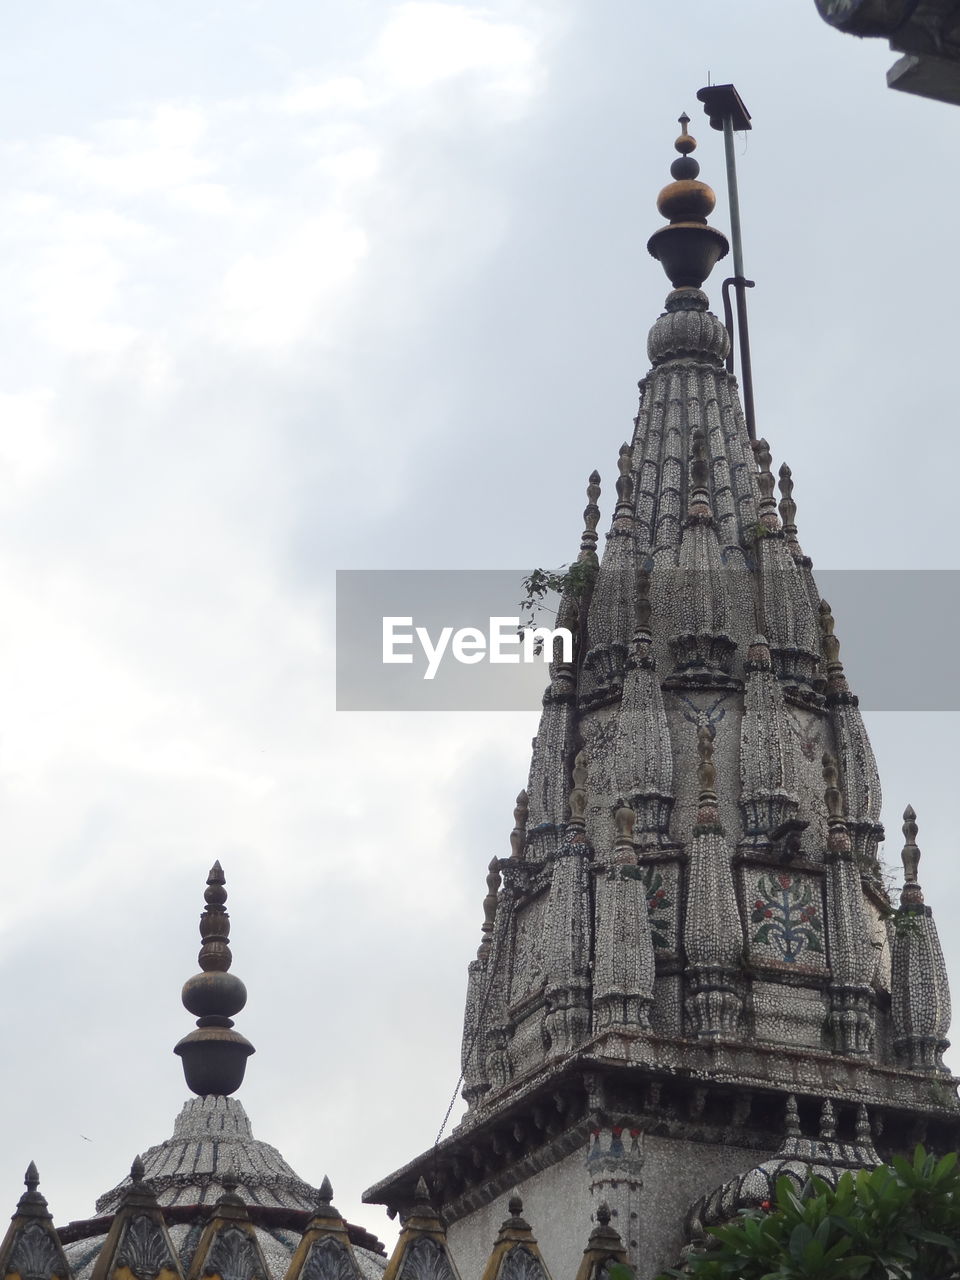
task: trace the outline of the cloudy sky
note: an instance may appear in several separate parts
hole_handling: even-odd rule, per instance
[[[681,109],[693,115],[704,176],[722,193],[722,145],[703,120],[694,93],[709,78],[737,83],[756,126],[738,146],[760,428],[796,475],[801,540],[820,568],[959,568],[955,532],[957,111],[885,89],[890,50],[831,32],[808,0],[668,4],[607,0],[311,3],[307,0],[38,0],[6,7],[0,64],[0,833],[5,858],[0,917],[0,981],[5,1012],[3,1191],[11,1210],[32,1157],[58,1220],[86,1216],[140,1150],[166,1137],[186,1092],[172,1046],[191,1026],[178,990],[194,969],[203,879],[217,856],[227,871],[236,966],[251,995],[237,1026],[258,1046],[242,1094],[258,1136],[278,1146],[310,1182],[330,1173],[342,1211],[392,1239],[386,1217],[359,1204],[361,1189],[431,1144],[457,1080],[464,968],[477,947],[486,862],[506,850],[514,796],[524,781],[536,714],[347,714],[333,710],[333,571],[344,568],[518,568],[561,563],[577,550],[585,477],[596,466],[608,481],[633,416],[647,333],[668,286],[646,251]],[[907,800],[919,811],[923,880],[942,920],[955,984],[960,990],[960,940],[949,926],[960,888],[955,821],[957,715],[872,714],[891,833]]]

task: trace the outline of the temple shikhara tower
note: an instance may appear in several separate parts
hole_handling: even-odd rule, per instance
[[[183,1002],[198,1024],[176,1045],[191,1096],[166,1139],[134,1158],[129,1176],[98,1198],[94,1217],[55,1229],[33,1165],[0,1251],[1,1280],[605,1280],[612,1262],[628,1263],[642,1280],[676,1264],[709,1228],[771,1198],[778,1177],[835,1179],[923,1143],[936,1152],[959,1145],[957,1083],[944,1066],[951,1002],[937,930],[921,889],[917,815],[908,805],[903,814],[903,887],[892,901],[879,860],[881,784],[856,697],[847,679],[830,606],[821,598],[799,538],[791,472],[747,429],[730,360],[730,335],[700,289],[728,243],[707,221],[714,207],[683,118],[670,182],[657,200],[666,222],[648,242],[673,286],[651,330],[634,436],[618,450],[612,521],[600,547],[600,476],[590,475],[579,556],[566,578],[558,619],[576,636],[572,654],[555,651],[527,783],[517,800],[508,856],[494,857],[487,870],[480,949],[469,968],[462,1048],[464,1117],[450,1136],[366,1193],[402,1219],[391,1258],[373,1236],[340,1217],[326,1177],[318,1188],[300,1179],[275,1148],[257,1139],[237,1097],[253,1047],[233,1026],[247,993],[232,969],[224,872],[216,863],[207,878],[198,971],[183,987]]]
[[[943,1065],[951,1004],[938,934],[918,881],[917,815],[904,812],[903,893],[892,903],[879,864],[881,785],[858,703],[844,670],[830,606],[822,600],[800,541],[790,468],[775,465],[768,441],[749,437],[729,359],[730,337],[700,288],[728,243],[707,221],[714,206],[683,117],[671,181],[657,200],[666,224],[648,242],[673,286],[651,331],[633,438],[619,450],[612,523],[599,546],[600,476],[590,475],[577,572],[569,574],[559,618],[578,636],[573,662],[553,662],[526,788],[517,799],[510,854],[490,863],[480,948],[469,970],[462,1054],[466,1115],[450,1137],[366,1193],[405,1215],[426,1191],[446,1225],[447,1242],[464,1280],[478,1280],[516,1193],[540,1243],[534,1272],[573,1279],[592,1227],[618,1241],[641,1278],[672,1265],[704,1229],[768,1198],[778,1175],[836,1177],[924,1141],[932,1149],[954,1147],[960,1128],[955,1082]]]

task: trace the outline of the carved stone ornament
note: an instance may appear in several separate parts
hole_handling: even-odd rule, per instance
[[[6,1267],[6,1274],[16,1273],[24,1280],[48,1280],[55,1275],[63,1275],[63,1270],[55,1244],[48,1232],[40,1224],[33,1223],[26,1226],[19,1232]]]
[[[498,1280],[546,1280],[546,1274],[544,1266],[538,1258],[522,1245],[517,1245],[505,1256],[500,1269]]]
[[[357,1269],[351,1259],[347,1249],[343,1243],[330,1237],[326,1237],[314,1243],[301,1273],[301,1280],[357,1280]]]
[[[456,1280],[445,1251],[437,1242],[427,1237],[421,1237],[412,1243],[405,1254],[399,1280]]]
[[[246,1232],[236,1227],[224,1227],[218,1234],[204,1266],[204,1276],[218,1275],[224,1280],[265,1280],[253,1242]]]
[[[160,1226],[147,1215],[139,1215],[129,1220],[117,1252],[116,1260],[117,1266],[125,1266],[140,1280],[154,1280],[163,1269],[176,1270],[176,1263],[171,1255]]]

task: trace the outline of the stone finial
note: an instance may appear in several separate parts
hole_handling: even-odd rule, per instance
[[[571,820],[574,824],[583,825],[587,801],[586,787],[588,774],[588,757],[585,749],[581,749],[576,755],[572,772],[573,780],[573,787],[570,793],[569,801]]]
[[[699,165],[690,153],[696,148],[696,141],[687,130],[689,119],[684,112],[679,119],[682,131],[675,144],[680,157],[672,162],[670,173],[674,180],[662,189],[657,200],[657,208],[663,217],[669,219],[669,225],[656,231],[648,242],[648,251],[659,260],[675,289],[699,289],[717,261],[726,255],[730,246],[725,236],[706,222],[715,205],[717,199],[711,188],[698,179]]]
[[[498,859],[494,857],[489,864],[486,879],[487,892],[483,901],[484,920],[481,926],[482,937],[477,956],[477,960],[484,960],[492,947],[492,935],[494,930],[499,890],[502,878]]]
[[[873,1137],[868,1112],[866,1106],[861,1103],[858,1107],[856,1115],[855,1130],[855,1138],[857,1143],[863,1145],[872,1144]]]
[[[915,810],[909,804],[904,811],[902,829],[905,843],[901,855],[904,872],[904,884],[900,897],[901,906],[908,908],[922,906],[924,901],[921,887],[918,881],[918,874],[921,852],[916,843],[918,828]]]
[[[828,664],[835,664],[839,662],[840,644],[835,634],[835,622],[830,605],[827,601],[822,599],[818,608],[820,626],[824,656]]]
[[[818,610],[822,649],[824,657],[829,693],[847,692],[848,687],[840,654],[840,643],[835,634],[835,621],[828,601],[821,600]]]
[[[237,1191],[240,1184],[239,1176],[236,1164],[231,1163],[222,1174],[221,1179],[221,1183],[224,1190],[228,1195],[234,1195]]]
[[[632,447],[628,442],[624,442],[620,447],[618,459],[618,478],[616,484],[616,488],[618,499],[618,507],[629,506],[633,493],[633,481],[631,473],[633,454]]]
[[[600,515],[600,511],[597,504],[601,491],[599,474],[595,469],[589,477],[586,491],[587,497],[587,504],[583,511],[584,528],[580,549],[580,559],[595,559],[598,539],[597,531]]]
[[[527,791],[523,789],[518,795],[513,813],[514,819],[514,826],[510,834],[511,856],[515,858],[522,858],[526,840],[526,831],[529,813],[529,804]]]
[[[797,510],[797,505],[793,498],[794,485],[791,468],[784,462],[779,469],[779,477],[778,486],[781,496],[779,506],[780,516],[785,530],[791,529],[795,532],[795,521]]]
[[[233,1016],[245,1007],[247,995],[243,982],[229,971],[232,958],[229,946],[229,916],[225,908],[226,896],[224,872],[217,860],[209,872],[205,893],[205,908],[200,920],[201,949],[199,955],[200,972],[185,982],[182,991],[182,1003],[197,1019],[197,1029],[179,1041],[174,1050],[181,1058],[188,1087],[199,1096],[228,1096],[238,1089],[243,1079],[247,1057],[255,1051],[247,1039],[233,1030]]]
[[[843,819],[843,800],[839,785],[839,776],[836,758],[830,752],[825,752],[822,757],[822,774],[825,788],[824,795],[829,819]]]
[[[853,847],[846,818],[844,800],[840,785],[839,769],[837,760],[830,752],[825,752],[822,757],[822,774],[824,782],[824,796],[827,813],[827,848],[829,855],[836,859],[849,860],[853,857]]]
[[[785,1132],[787,1137],[792,1138],[797,1138],[801,1136],[801,1129],[796,1096],[791,1094],[787,1097],[785,1109]]]
[[[0,1243],[0,1276],[15,1277],[25,1280],[69,1280],[72,1274],[68,1265],[45,1198],[39,1191],[39,1176],[35,1164],[31,1161],[24,1176],[25,1190],[20,1197],[8,1228]]]
[[[772,455],[768,441],[764,437],[752,442],[751,446],[758,468],[757,478],[761,496],[759,504],[760,524],[770,531],[776,531],[779,526],[776,503],[773,496],[775,481],[772,472]]]
[[[418,1180],[409,1209],[404,1218],[402,1230],[383,1274],[382,1280],[441,1280],[459,1280],[457,1268],[447,1246],[445,1229],[437,1211],[433,1205],[427,1184],[422,1175]]]
[[[339,1280],[363,1280],[345,1222],[333,1203],[333,1190],[328,1176],[324,1177],[317,1194],[315,1209],[304,1230],[287,1268],[284,1280],[318,1280],[322,1277],[335,1277]],[[251,1280],[265,1280],[262,1275]]]
[[[134,1159],[131,1165],[130,1172],[130,1178],[133,1186],[138,1187],[143,1183],[145,1175],[145,1166],[139,1153]]]
[[[821,1110],[819,1134],[820,1140],[826,1142],[836,1141],[836,1120],[834,1108],[831,1099],[824,1099]]]
[[[616,1263],[625,1268],[629,1274],[633,1275],[633,1269],[629,1264],[627,1254],[620,1236],[611,1225],[612,1215],[609,1204],[602,1200],[595,1210],[596,1225],[591,1233],[576,1276],[576,1280],[603,1280],[608,1275],[611,1263]]]
[[[905,841],[902,857],[904,867],[905,879],[908,883],[917,883],[920,851],[916,844],[916,837],[918,833],[918,825],[916,819],[916,814],[912,806],[908,805],[904,810],[902,830]]]
[[[759,471],[758,482],[761,493],[764,498],[771,498],[774,490],[774,479],[772,473],[772,455],[769,443],[764,437],[752,442],[752,446]]]
[[[513,1280],[520,1274],[527,1280],[551,1280],[542,1258],[537,1242],[530,1225],[523,1217],[523,1204],[519,1194],[515,1193],[509,1197],[508,1206],[509,1216],[502,1223],[489,1258],[483,1270],[481,1280]]]
[[[50,1219],[46,1198],[39,1191],[39,1175],[35,1163],[31,1160],[24,1175],[24,1184],[26,1189],[19,1199],[17,1207],[17,1214],[22,1217]]]
[[[716,766],[714,762],[714,739],[715,731],[712,726],[701,724],[697,731],[698,776],[699,792],[696,825],[694,829],[694,836],[712,830],[722,835],[719,816],[718,801],[716,790]]]
[[[615,847],[619,856],[618,861],[635,861],[634,852],[634,833],[636,817],[634,810],[621,799],[614,813],[616,829],[616,836]]]

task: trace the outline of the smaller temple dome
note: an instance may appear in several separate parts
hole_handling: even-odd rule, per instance
[[[95,1217],[70,1223],[58,1232],[69,1268],[66,1280],[94,1280],[114,1258],[125,1214],[136,1208],[138,1231],[145,1211],[172,1252],[166,1270],[132,1271],[133,1277],[181,1280],[206,1265],[211,1228],[225,1215],[242,1224],[249,1263],[218,1274],[222,1280],[284,1280],[304,1239],[314,1240],[317,1218],[330,1215],[330,1182],[318,1189],[299,1177],[276,1148],[255,1138],[243,1104],[229,1094],[238,1086],[252,1046],[232,1029],[230,1017],[246,1003],[244,985],[230,975],[229,925],[222,867],[216,862],[207,879],[206,908],[201,919],[200,973],[185,984],[184,1003],[198,1018],[198,1028],[177,1045],[189,1086],[199,1095],[188,1100],[175,1121],[173,1134],[135,1159],[129,1176],[97,1199]],[[367,1231],[336,1217],[355,1263],[352,1280],[380,1280],[387,1260],[381,1243]],[[115,1279],[122,1267],[109,1272]],[[313,1267],[312,1280],[321,1275]]]

